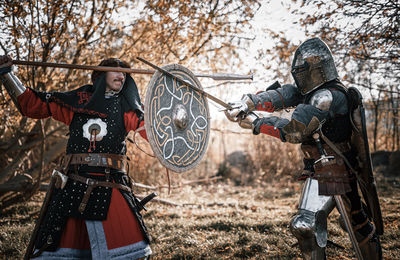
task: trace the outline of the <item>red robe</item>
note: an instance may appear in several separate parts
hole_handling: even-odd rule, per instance
[[[124,247],[139,242],[144,241],[144,237],[142,233],[136,218],[118,189],[113,189],[110,206],[106,220],[102,221],[103,228],[107,243],[108,250]],[[47,104],[43,101],[28,88],[23,94],[17,98],[23,114],[28,117],[36,119],[42,119],[51,116],[56,120],[62,122],[69,126],[73,118],[74,114],[71,110],[54,102],[49,102],[49,108],[51,113],[49,113]],[[90,250],[90,243],[85,221],[84,219],[69,218],[63,232],[61,240],[58,247],[83,250]],[[126,131],[136,130],[139,122],[139,119],[134,111],[124,112],[124,122]],[[144,139],[148,140],[144,129],[139,132]],[[144,126],[143,120],[138,127]]]

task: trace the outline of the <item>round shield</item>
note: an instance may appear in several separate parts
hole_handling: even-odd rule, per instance
[[[161,163],[167,168],[176,172],[184,172],[196,166],[200,161],[206,152],[210,133],[209,111],[208,104],[206,97],[190,87],[157,70],[152,77],[146,91],[145,104],[145,128],[150,145],[154,153]],[[191,71],[181,65],[175,64],[170,64],[161,68],[201,89],[201,84]]]

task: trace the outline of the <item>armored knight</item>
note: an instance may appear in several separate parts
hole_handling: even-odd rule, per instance
[[[262,92],[244,95],[242,100],[231,103],[233,109],[224,112],[229,120],[236,122],[243,128],[251,128],[255,136],[261,133],[273,136],[284,142],[299,143],[304,154],[304,170],[301,178],[305,181],[299,203],[298,214],[290,221],[290,230],[297,239],[304,259],[326,259],[325,248],[327,244],[327,217],[337,204],[334,198],[339,195],[344,203],[355,236],[363,259],[382,259],[379,237],[383,232],[383,224],[371,167],[365,169],[370,161],[367,139],[359,134],[366,131],[359,119],[363,119],[363,111],[360,112],[361,101],[359,92],[353,88],[347,88],[338,80],[338,75],[330,49],[320,38],[312,38],[302,43],[295,52],[291,72],[296,85],[289,84],[281,86],[278,81]],[[263,111],[272,112],[295,107],[290,119],[273,116],[259,118],[253,111]],[[363,203],[358,193],[360,187],[367,204]]]
[[[40,226],[32,255],[27,256],[42,259],[122,259],[134,259],[146,257],[151,254],[148,234],[140,213],[140,203],[132,193],[127,167],[126,146],[125,139],[129,131],[138,129],[143,123],[143,112],[136,84],[130,75],[120,72],[93,72],[92,77],[93,84],[83,86],[70,92],[57,92],[49,93],[36,91],[30,88],[26,88],[12,72],[12,60],[7,56],[0,56],[0,79],[14,102],[24,116],[39,119],[50,117],[69,126],[69,137],[63,162],[56,173],[58,177],[54,191],[50,199],[44,219]],[[130,68],[126,63],[118,59],[111,58],[101,62],[99,66],[123,67]],[[147,137],[143,130],[142,136]]]

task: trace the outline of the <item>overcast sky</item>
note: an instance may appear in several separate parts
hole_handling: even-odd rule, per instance
[[[276,32],[283,32],[286,37],[292,40],[294,44],[299,44],[306,39],[303,29],[299,26],[293,25],[293,22],[297,21],[300,17],[290,13],[288,9],[288,4],[292,1],[271,1],[271,4],[264,1],[262,5],[251,22],[253,28],[249,32],[248,38],[255,38],[250,44],[249,48],[239,50],[241,66],[240,68],[231,68],[235,73],[242,74],[253,74],[253,81],[241,81],[237,83],[229,83],[225,85],[218,85],[220,82],[202,79],[203,86],[207,89],[211,86],[208,91],[227,102],[240,99],[243,94],[248,93],[254,93],[265,88],[277,80],[281,83],[293,83],[291,82],[284,82],[280,79],[275,78],[264,66],[267,61],[257,60],[257,52],[260,50],[270,49],[274,48],[274,44],[269,37],[265,30],[270,29]],[[213,102],[209,101],[211,111],[217,110]],[[223,117],[223,113],[219,113],[218,118]],[[219,87],[213,87],[217,85]]]

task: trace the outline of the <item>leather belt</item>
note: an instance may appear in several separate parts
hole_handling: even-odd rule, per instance
[[[99,186],[106,187],[114,188],[130,192],[132,191],[129,187],[121,184],[109,182],[107,181],[99,181],[94,179],[88,178],[75,174],[69,174],[68,177],[74,180],[88,185],[88,187],[83,197],[80,205],[78,210],[82,213],[83,213],[85,209],[91,193],[94,188]]]
[[[91,166],[96,166],[116,169],[117,170],[125,172],[128,163],[127,160],[127,156],[121,155],[102,153],[83,153],[81,154],[71,154],[71,159],[69,163],[69,164],[74,165],[79,164]]]

